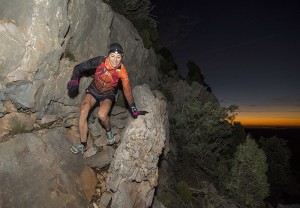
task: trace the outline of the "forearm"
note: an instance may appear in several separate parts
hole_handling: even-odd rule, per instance
[[[128,104],[130,107],[134,102],[134,100],[131,87],[129,82],[128,82],[124,84],[123,85],[123,91]]]

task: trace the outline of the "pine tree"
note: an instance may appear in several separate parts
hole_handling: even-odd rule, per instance
[[[244,144],[239,145],[235,154],[233,166],[231,170],[231,174],[227,183],[227,187],[230,192],[231,196],[236,198],[239,203],[249,207],[259,207],[263,201],[269,194],[269,185],[267,181],[267,175],[266,175],[268,167],[267,165],[265,153],[260,149],[255,141],[248,136]]]

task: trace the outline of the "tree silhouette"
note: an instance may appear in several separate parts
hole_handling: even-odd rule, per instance
[[[195,81],[201,84],[203,84],[204,80],[204,77],[199,66],[194,62],[190,60],[189,60],[187,64],[188,70],[189,70],[188,73],[187,79],[190,81]]]
[[[291,150],[288,148],[287,141],[276,136],[272,136],[274,137],[266,138],[262,137],[259,139],[259,143],[264,151],[267,157],[267,160],[269,167],[267,174],[268,176],[268,180],[270,184],[271,192],[271,194],[277,194],[284,190],[288,186],[291,175],[291,169],[289,161],[291,156]]]
[[[211,88],[204,80],[205,78],[201,71],[200,67],[194,62],[190,60],[189,60],[187,64],[188,70],[187,81],[191,83],[193,81],[197,82],[205,86],[209,92],[213,92],[211,90]]]
[[[166,74],[171,71],[176,70],[174,71],[178,71],[178,67],[171,52],[167,49],[167,48],[163,47],[157,52],[162,56],[162,59],[160,61],[160,71],[161,71],[165,74]]]

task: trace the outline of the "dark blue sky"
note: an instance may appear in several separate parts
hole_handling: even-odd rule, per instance
[[[264,112],[275,117],[289,117],[294,120],[300,119],[300,1],[275,1],[268,3],[264,1],[233,1],[229,2],[223,1],[194,1],[190,0],[180,1],[151,1],[156,6],[152,13],[157,17],[161,43],[171,51],[183,75],[187,72],[186,64],[189,58],[199,65],[207,83],[211,86],[213,92],[224,105],[235,104],[240,106],[240,113],[249,112],[256,116],[259,111],[262,117]]]

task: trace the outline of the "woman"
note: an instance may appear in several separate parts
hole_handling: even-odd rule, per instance
[[[137,119],[138,113],[134,100],[126,68],[122,62],[122,58],[124,54],[123,49],[120,44],[114,43],[110,44],[107,57],[100,56],[90,59],[75,66],[71,79],[68,83],[67,87],[69,91],[77,91],[79,82],[80,74],[91,70],[95,70],[94,79],[86,90],[86,94],[81,103],[79,119],[79,124],[80,144],[75,145],[70,148],[71,151],[76,154],[80,152],[82,154],[86,151],[88,131],[88,125],[87,118],[90,110],[95,104],[99,105],[98,115],[100,122],[107,133],[108,144],[111,145],[115,143],[115,138],[111,128],[109,113],[115,100],[117,86],[120,79],[122,81],[123,91],[131,111],[133,117]]]

